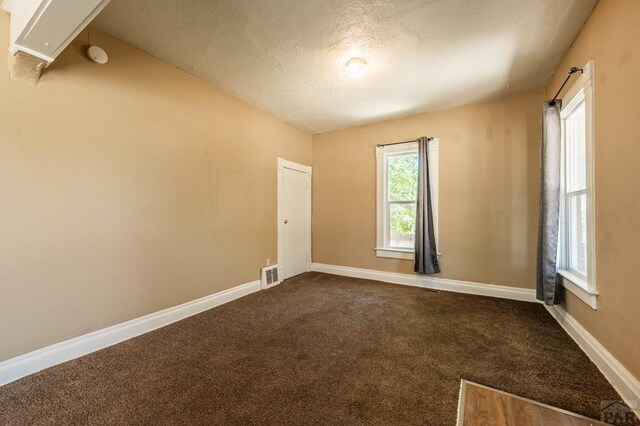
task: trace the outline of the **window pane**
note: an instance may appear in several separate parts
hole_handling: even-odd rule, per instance
[[[389,243],[390,247],[403,248],[414,248],[416,213],[416,202],[400,203],[389,202]]]
[[[568,228],[569,234],[569,250],[568,263],[570,268],[581,273],[586,276],[587,274],[587,215],[586,194],[582,193],[583,194],[569,195],[568,200],[568,214],[569,224]]]
[[[413,201],[417,200],[417,188],[418,158],[417,153],[388,156],[388,201]]]
[[[567,192],[577,191],[586,189],[586,132],[585,109],[584,99],[565,119],[565,131],[567,172],[566,176]]]

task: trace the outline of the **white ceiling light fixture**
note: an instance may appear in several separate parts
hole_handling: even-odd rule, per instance
[[[368,65],[366,60],[362,58],[352,58],[346,63],[345,67],[345,71],[348,77],[352,79],[361,79],[365,75],[367,71]]]

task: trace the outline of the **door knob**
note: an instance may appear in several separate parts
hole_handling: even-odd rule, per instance
[[[287,224],[288,223],[288,219],[285,219],[284,222],[284,224]]]

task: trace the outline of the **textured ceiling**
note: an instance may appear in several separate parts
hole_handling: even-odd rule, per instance
[[[592,11],[597,0],[242,0],[113,0],[94,22],[97,27],[233,95],[307,131],[319,132],[491,99],[543,87],[549,79]],[[369,63],[369,73],[361,80],[349,80],[344,73],[344,63],[353,56],[363,56]]]

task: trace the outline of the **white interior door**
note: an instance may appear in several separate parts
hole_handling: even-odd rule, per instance
[[[311,259],[310,250],[311,244],[310,209],[311,171],[309,167],[295,164],[282,160],[279,169],[280,190],[279,197],[279,217],[280,221],[279,230],[280,251],[279,262],[283,270],[281,275],[286,279],[308,271]]]

